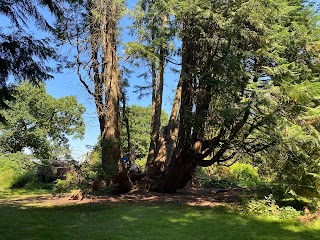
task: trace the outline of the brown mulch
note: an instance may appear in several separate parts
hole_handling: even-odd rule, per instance
[[[55,196],[49,194],[29,197],[21,197],[14,199],[9,199],[4,201],[5,204],[15,205],[48,206],[71,205],[77,204],[100,203],[127,203],[131,202],[136,203],[150,204],[165,203],[183,204],[193,206],[205,206],[209,207],[222,206],[228,203],[239,203],[242,197],[247,194],[243,189],[235,187],[221,190],[221,189],[195,187],[190,187],[185,189],[177,191],[176,193],[155,193],[136,188],[125,194],[118,195],[110,194],[98,196],[99,195],[87,195],[83,197],[81,194],[76,195],[66,194]]]

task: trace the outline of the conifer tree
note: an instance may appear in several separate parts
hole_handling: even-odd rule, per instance
[[[52,73],[58,69],[48,66],[48,60],[58,60],[59,57],[54,48],[50,46],[48,38],[40,39],[35,38],[32,34],[27,31],[28,27],[34,23],[39,30],[53,33],[54,29],[40,11],[47,8],[55,17],[59,18],[62,14],[61,1],[43,0],[44,1],[36,0],[31,1],[27,0],[4,0],[0,2],[0,14],[8,18],[10,26],[1,26],[0,31],[0,107],[8,108],[4,101],[11,99],[10,94],[10,90],[7,84],[7,80],[11,77],[18,81],[22,81],[27,79],[31,80],[35,83],[52,78]],[[0,114],[0,121],[5,123],[5,120]]]
[[[100,130],[100,144],[102,152],[101,159],[103,169],[106,174],[106,178],[107,182],[111,182],[110,176],[116,178],[112,181],[119,183],[119,191],[128,191],[130,188],[130,182],[124,172],[122,177],[116,177],[120,167],[119,163],[121,156],[120,129],[120,110],[119,103],[121,95],[120,92],[120,76],[118,68],[117,39],[118,22],[123,10],[123,5],[122,1],[112,0],[89,0],[87,1],[76,1],[69,5],[68,13],[64,19],[58,23],[60,40],[68,42],[76,49],[75,63],[70,62],[70,67],[74,67],[77,69],[80,82],[94,101],[99,122]]]
[[[189,181],[197,166],[209,166],[215,163],[221,164],[236,159],[239,154],[253,154],[273,146],[277,141],[273,137],[273,131],[279,123],[279,119],[293,119],[294,111],[304,111],[291,100],[292,96],[288,90],[288,86],[300,86],[304,85],[318,86],[319,82],[318,76],[319,52],[316,46],[319,38],[317,22],[318,17],[311,7],[300,1],[213,1],[177,1],[173,19],[178,27],[177,34],[182,41],[181,56],[181,85],[181,95],[179,111],[177,116],[178,126],[178,133],[173,154],[165,160],[164,169],[159,169],[148,177],[154,179],[149,186],[151,190],[163,192],[173,191],[184,186]]]

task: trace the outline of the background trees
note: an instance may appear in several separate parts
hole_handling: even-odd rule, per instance
[[[131,144],[132,146],[136,144],[138,145],[137,158],[147,158],[150,144],[150,122],[152,118],[152,107],[144,107],[135,105],[131,105],[133,106],[127,107],[127,116],[129,121],[131,140]],[[121,133],[122,139],[123,152],[124,156],[128,156],[129,158],[128,151],[126,131],[124,124],[123,124]],[[168,117],[166,113],[162,110],[161,119],[162,126],[168,121]]]
[[[46,93],[44,83],[35,88],[30,82],[23,82],[22,84],[14,88],[14,100],[8,103],[9,109],[0,111],[7,120],[7,124],[0,124],[0,151],[4,153],[8,152],[13,153],[20,152],[24,150],[29,149],[37,158],[47,160],[69,156],[71,154],[68,143],[68,137],[81,138],[84,134],[85,127],[82,115],[86,109],[82,105],[78,103],[75,97],[70,96],[58,99],[56,99]]]

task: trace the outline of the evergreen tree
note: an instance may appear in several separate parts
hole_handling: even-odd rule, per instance
[[[122,14],[123,10],[123,5],[122,1],[112,0],[90,0],[86,1],[75,1],[69,5],[64,18],[57,25],[59,30],[58,35],[59,39],[71,43],[76,53],[75,60],[74,58],[68,67],[76,67],[80,82],[94,101],[100,128],[101,161],[103,169],[106,173],[106,180],[111,184],[110,177],[114,178],[112,182],[118,184],[118,191],[124,192],[129,191],[132,184],[119,163],[121,157],[120,126],[120,108],[119,104],[121,96],[120,89],[121,88],[117,49],[118,21]]]
[[[32,1],[22,0],[4,0],[0,2],[0,14],[7,17],[11,25],[6,27],[4,26],[0,28],[0,90],[1,94],[0,101],[0,107],[7,107],[5,100],[10,100],[9,88],[6,83],[10,76],[19,81],[23,80],[30,79],[35,83],[52,78],[51,73],[56,70],[47,64],[50,59],[58,60],[58,56],[54,48],[50,46],[48,38],[40,39],[36,39],[32,33],[28,32],[28,26],[32,23],[40,30],[50,32],[55,31],[40,10],[47,9],[56,17],[61,17],[62,11],[60,1],[44,0],[45,1],[36,0]],[[0,114],[0,121],[4,122],[5,120]]]
[[[140,0],[136,6],[133,15],[135,21],[131,29],[137,34],[138,40],[127,44],[127,54],[134,57],[133,61],[142,60],[143,62],[147,62],[147,67],[151,71],[141,75],[145,77],[151,75],[151,82],[150,86],[137,86],[142,96],[144,95],[144,91],[151,88],[152,94],[152,115],[150,137],[150,143],[147,164],[147,170],[151,168],[155,163],[156,157],[160,148],[159,143],[161,136],[160,130],[161,120],[161,115],[165,68],[172,43],[174,32],[169,20],[172,9],[172,4],[170,1],[148,0]]]
[[[190,179],[197,166],[209,166],[215,163],[221,164],[230,160],[236,159],[237,155],[244,153],[253,154],[268,148],[277,142],[275,130],[282,120],[292,121],[305,110],[303,106],[297,106],[289,86],[304,86],[313,87],[319,85],[319,52],[317,46],[319,35],[318,18],[312,8],[301,1],[209,1],[179,1],[173,18],[180,27],[178,34],[182,40],[181,57],[182,66],[181,73],[181,95],[178,122],[178,132],[175,149],[173,155],[166,159],[164,171],[159,169],[148,176],[155,179],[151,184],[151,190],[164,192],[173,191],[184,186]],[[307,91],[303,91],[304,98],[311,99]]]

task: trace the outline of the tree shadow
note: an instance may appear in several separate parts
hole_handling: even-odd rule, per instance
[[[48,206],[28,206],[18,203],[0,204],[0,233],[1,239],[140,239],[213,239],[231,239],[235,240],[240,239],[246,240],[255,239],[270,240],[274,239],[291,240],[299,239],[318,240],[320,235],[320,229],[315,226],[306,226],[296,221],[290,220],[279,221],[268,218],[264,219],[244,215],[222,206],[203,207],[199,206],[190,206],[182,202],[153,202],[146,204],[142,202],[90,202],[78,205]]]

